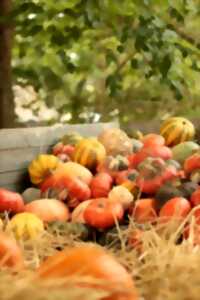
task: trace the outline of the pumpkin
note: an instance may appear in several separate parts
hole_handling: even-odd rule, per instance
[[[69,218],[69,211],[66,205],[62,202],[58,200],[52,199],[39,199],[41,200],[36,200],[30,203],[25,206],[25,211],[31,213],[32,213],[39,217],[43,222],[62,221],[67,221]]]
[[[17,239],[34,239],[40,235],[44,230],[44,226],[42,220],[39,218],[34,214],[26,212],[22,213],[20,213],[14,216],[10,221],[7,226],[7,231],[12,231],[15,235]]]
[[[193,124],[188,120],[182,117],[172,117],[163,122],[160,129],[160,133],[165,139],[165,144],[168,146],[173,146],[186,141],[191,140],[194,138],[195,134],[195,129]]]
[[[71,162],[67,162],[59,166],[56,171],[57,174],[60,173],[60,175],[66,175],[72,177],[76,177],[78,178],[88,185],[90,185],[91,181],[93,177],[92,173],[86,168],[78,163],[73,162],[69,161]]]
[[[65,173],[55,171],[52,175],[45,180],[41,186],[41,191],[42,197],[47,198],[52,197],[50,198],[55,198],[63,201],[67,200],[72,199],[76,201],[83,201],[89,199],[91,195],[91,193],[90,189],[87,184],[77,177],[73,177]]]
[[[113,181],[112,177],[109,174],[105,173],[99,173],[95,175],[95,176],[92,180],[90,186],[92,199],[93,198],[107,197],[108,194],[111,189]]]
[[[17,193],[3,188],[0,188],[0,212],[5,212],[18,213],[24,211],[24,203],[23,199],[20,194]]]
[[[147,223],[155,221],[157,217],[156,208],[156,200],[152,198],[143,198],[145,199],[140,199],[135,202],[135,205],[132,214],[132,216],[135,222],[140,224],[141,223]]]
[[[108,295],[101,297],[101,300],[138,300],[138,298],[131,275],[127,271],[123,266],[116,261],[116,259],[103,248],[95,244],[89,243],[87,244],[81,244],[73,248],[65,249],[62,251],[55,254],[42,263],[37,271],[39,281],[40,280],[61,278],[67,282],[68,282],[70,277],[76,276],[78,279],[76,284],[86,288],[89,293],[88,288],[93,288],[108,291]],[[84,281],[88,277],[94,279],[90,281]]]
[[[71,221],[74,223],[84,223],[82,224],[86,223],[84,216],[85,211],[88,205],[91,203],[92,199],[91,199],[84,201],[80,203],[79,204],[73,211],[71,215]]]
[[[14,239],[10,237],[5,233],[0,232],[0,262],[1,268],[4,267],[14,268],[14,269],[18,270],[24,268],[24,262],[23,258],[22,253],[19,247]]]
[[[194,142],[190,141],[186,141],[188,142],[184,142],[177,145],[172,148],[172,155],[173,159],[177,161],[182,164],[184,164],[184,161],[190,156],[196,152],[200,148],[198,144]]]
[[[194,154],[190,156],[185,160],[184,164],[184,168],[185,174],[189,177],[191,181],[198,183],[200,183],[200,153],[199,151]]]
[[[106,150],[107,155],[115,156],[118,155],[126,156],[132,153],[132,149],[133,147],[131,139],[128,136],[125,132],[120,129],[116,128],[112,129],[107,129],[102,132],[98,137],[98,139],[104,146]]]
[[[121,220],[122,219],[124,214],[124,210],[122,206],[119,202],[115,201],[110,201],[106,198],[101,198],[97,199],[93,199],[86,208],[84,214],[84,218],[87,224],[95,228],[100,229],[105,229],[114,226],[116,222]]]
[[[117,187],[113,187],[113,188],[108,195],[108,200],[116,202],[115,201],[119,203],[123,206],[124,209],[128,209],[133,201],[133,196],[128,190],[128,189],[122,186],[115,186]]]
[[[127,158],[120,155],[115,156],[117,157],[110,156],[106,156],[106,157],[97,167],[97,172],[104,172],[108,173],[113,177],[117,176],[118,172],[122,172],[128,170],[129,166],[129,161]]]
[[[151,133],[152,134],[148,134],[143,137],[141,141],[142,141],[144,147],[155,146],[164,146],[165,144],[165,140],[162,136],[157,134]]]
[[[32,161],[28,168],[29,175],[32,183],[37,185],[42,183],[52,172],[54,170],[58,167],[61,163],[57,157],[53,155],[45,154],[40,154],[37,158]]]
[[[191,209],[191,207],[190,202],[186,199],[182,197],[175,197],[166,202],[164,206],[161,209],[159,213],[159,216],[162,222],[167,222],[171,220],[171,218],[174,218],[181,221],[187,216]]]
[[[200,188],[197,189],[192,193],[191,198],[191,202],[193,206],[196,206],[200,205]]]
[[[160,187],[166,182],[173,179],[177,178],[179,175],[178,171],[176,169],[173,165],[169,165],[165,163],[165,161],[160,158],[152,158],[150,157],[146,159],[141,163],[140,163],[138,167],[139,175],[136,180],[137,185],[143,193],[150,194],[155,194]]]
[[[78,143],[75,148],[74,157],[74,162],[76,162],[82,165],[91,170],[95,170],[98,164],[102,162],[105,159],[106,155],[106,151],[103,145],[95,138],[85,138]]]

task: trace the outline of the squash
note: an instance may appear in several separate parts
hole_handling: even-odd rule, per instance
[[[91,170],[95,170],[98,164],[102,162],[105,159],[106,155],[106,151],[103,145],[95,138],[85,138],[78,143],[75,148],[74,157],[73,161],[82,165]]]
[[[186,159],[193,154],[198,151],[200,147],[197,143],[191,141],[188,141],[181,143],[173,147],[172,150],[173,159],[177,161],[182,164],[183,164]]]
[[[112,187],[113,180],[111,176],[107,173],[99,173],[95,175],[92,181],[90,186],[91,192],[92,199],[93,198],[107,197],[107,196],[110,191]]]
[[[188,120],[184,118],[180,117],[174,117],[167,119],[161,126],[160,130],[160,134],[165,138],[165,144],[168,146],[174,146],[180,143],[191,140],[194,138],[195,134],[195,129],[193,124]]]
[[[1,268],[4,267],[14,268],[15,270],[19,270],[24,269],[24,261],[21,249],[20,249],[15,240],[15,239],[12,238],[5,233],[1,232],[0,235],[0,256]]]
[[[13,232],[17,239],[34,239],[40,235],[44,230],[44,226],[42,220],[32,213],[24,212],[25,213],[20,213],[14,216],[10,221],[7,226],[7,230]]]
[[[28,168],[29,175],[32,183],[38,185],[42,183],[51,173],[54,170],[61,164],[60,160],[55,156],[54,155],[44,154],[40,154],[37,158],[32,161]]]
[[[133,196],[126,187],[122,186],[115,186],[117,187],[113,187],[113,188],[108,195],[108,201],[115,202],[116,202],[120,203],[123,207],[125,209],[129,208],[133,201]]]
[[[108,155],[110,155],[115,156],[119,154],[125,156],[131,154],[132,152],[133,145],[131,140],[125,132],[119,129],[115,128],[113,129],[107,129],[102,132],[98,137],[98,139],[104,146]]]
[[[85,220],[86,224],[97,229],[106,229],[115,225],[117,221],[121,221],[122,220],[124,215],[124,211],[123,207],[120,202],[114,201],[109,201],[108,198],[99,198],[97,199],[93,199],[86,208],[83,216]]]
[[[113,177],[115,177],[119,172],[123,171],[128,170],[130,164],[128,158],[125,157],[120,155],[118,155],[114,157],[112,156],[106,156],[106,157],[97,167],[97,172],[102,173],[102,172],[105,173],[105,172],[109,174]]]
[[[62,202],[58,200],[54,199],[41,199],[33,201],[25,206],[25,211],[31,213],[35,214],[37,216],[44,222],[63,221],[67,221],[69,218],[69,211],[66,205]]]
[[[57,279],[61,279],[64,285],[69,282],[70,278],[77,278],[75,285],[71,287],[73,289],[81,285],[83,289],[87,289],[83,295],[90,293],[90,288],[93,289],[107,292],[107,294],[100,295],[99,300],[138,300],[139,298],[132,277],[124,267],[110,254],[104,248],[92,243],[87,243],[83,244],[80,244],[75,247],[69,248],[57,253],[50,257],[42,263],[37,271],[38,281],[51,279],[51,282]],[[81,298],[87,299],[89,297],[86,296]],[[85,281],[88,277],[90,280]],[[77,299],[81,299],[80,295]],[[65,297],[66,299],[70,297]]]
[[[93,177],[92,173],[86,168],[80,164],[75,162],[69,162],[62,164],[57,168],[56,172],[58,175],[58,173],[72,177],[76,177],[88,185],[90,185],[91,181]]]

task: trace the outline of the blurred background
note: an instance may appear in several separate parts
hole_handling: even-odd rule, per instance
[[[172,115],[181,115],[190,118],[198,118],[200,112],[200,0],[194,0],[88,0],[1,0],[0,9],[0,128],[8,127],[48,125],[59,123],[78,123],[119,121],[123,128],[129,129],[133,121],[147,122],[151,120],[162,120]]]

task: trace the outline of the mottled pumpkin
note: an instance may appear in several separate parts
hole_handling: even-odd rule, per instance
[[[54,155],[42,154],[32,161],[28,168],[29,175],[32,183],[37,185],[42,183],[51,173],[54,170],[61,164],[60,160],[55,156]]]
[[[94,170],[97,166],[100,163],[105,159],[106,155],[106,151],[103,145],[95,138],[85,138],[78,143],[75,148],[74,157],[74,162],[76,162],[86,167],[91,170]]]
[[[165,138],[165,144],[168,146],[173,146],[186,141],[191,140],[194,138],[195,134],[195,128],[193,124],[188,120],[184,118],[180,117],[174,117],[167,119],[161,126],[160,130],[160,134]]]
[[[120,129],[116,128],[112,129],[107,129],[102,132],[98,137],[98,139],[104,146],[108,155],[116,156],[117,155],[122,155],[126,156],[132,153],[133,147],[132,141],[131,140],[125,132]]]

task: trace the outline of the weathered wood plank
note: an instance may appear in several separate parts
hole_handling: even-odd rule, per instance
[[[49,147],[45,146],[43,147],[35,147],[23,148],[4,150],[0,150],[0,158],[1,156],[0,163],[0,173],[15,171],[25,169],[29,164],[38,154],[42,153],[46,153]]]
[[[37,147],[42,147],[54,144],[57,140],[65,134],[69,132],[78,132],[84,136],[95,136],[99,134],[104,128],[110,128],[119,127],[119,125],[116,121],[112,123],[102,123],[92,124],[70,125],[57,125],[49,127],[22,128],[18,129],[6,129],[0,130],[0,150],[8,150],[14,148],[14,149],[18,148]]]

